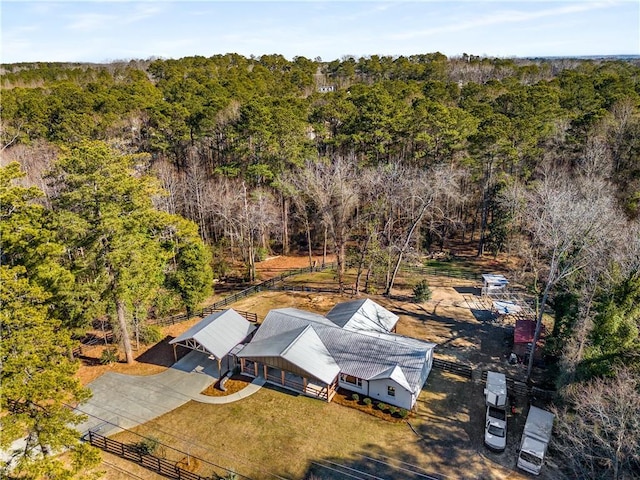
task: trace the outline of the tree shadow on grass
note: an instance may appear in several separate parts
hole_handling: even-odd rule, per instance
[[[164,339],[148,349],[136,358],[137,362],[152,364],[167,367],[171,367],[176,361],[177,356],[178,361],[192,350],[181,346],[176,346],[176,358],[174,355],[174,347],[168,343],[176,337],[168,335]]]
[[[407,440],[389,447],[373,443],[343,455],[312,459],[304,478],[308,480],[317,479],[342,480],[361,478],[424,480],[461,479],[488,479],[509,478],[509,471],[514,469],[513,455],[490,455],[483,445],[484,431],[484,398],[481,384],[455,375],[433,371],[419,398],[417,408],[406,426],[408,433]],[[519,439],[511,430],[510,446],[516,444]]]

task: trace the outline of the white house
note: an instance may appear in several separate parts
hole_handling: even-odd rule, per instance
[[[308,395],[331,401],[338,386],[385,403],[408,409],[414,406],[431,370],[435,344],[387,332],[395,327],[398,317],[371,301],[365,300],[337,305],[326,317],[294,308],[287,308],[271,310],[251,341],[236,353],[243,373],[256,377],[261,376],[271,383]]]

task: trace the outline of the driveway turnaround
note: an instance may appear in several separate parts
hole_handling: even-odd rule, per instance
[[[127,429],[147,422],[172,410],[192,400],[208,403],[227,403],[244,398],[258,390],[264,384],[264,379],[258,379],[241,391],[228,396],[214,397],[203,395],[199,393],[219,378],[217,363],[204,354],[196,351],[192,351],[164,372],[148,376],[134,376],[109,372],[87,385],[93,393],[92,399],[78,407],[77,411],[88,416],[85,422],[76,427],[83,435],[91,430],[106,436],[123,429]]]

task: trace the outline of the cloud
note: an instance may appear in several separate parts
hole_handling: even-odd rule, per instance
[[[610,7],[620,2],[590,2],[586,1],[581,3],[575,2],[559,7],[531,11],[513,10],[496,11],[475,17],[472,19],[453,23],[439,27],[429,28],[396,34],[390,35],[388,38],[395,40],[408,40],[445,33],[452,33],[494,25],[509,25],[515,23],[520,23],[550,17],[555,17],[580,13],[592,10]],[[489,4],[492,2],[485,2]]]
[[[71,30],[82,31],[93,31],[100,28],[113,28],[114,23],[118,20],[117,16],[111,14],[89,13],[72,14],[68,17],[73,21],[66,27]]]
[[[163,13],[166,10],[162,4],[137,4],[134,12],[126,15],[122,18],[122,23],[133,23],[146,20],[153,17]]]

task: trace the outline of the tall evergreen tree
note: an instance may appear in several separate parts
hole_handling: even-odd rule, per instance
[[[65,242],[70,248],[71,267],[80,283],[90,282],[111,315],[115,315],[120,336],[127,362],[132,363],[134,359],[130,340],[129,321],[133,306],[148,305],[159,293],[165,281],[165,273],[168,263],[187,247],[184,243],[196,245],[201,241],[187,233],[180,248],[175,248],[175,239],[181,236],[180,228],[186,225],[185,220],[159,211],[154,207],[153,198],[162,193],[155,182],[141,172],[143,157],[117,154],[103,143],[87,142],[72,147],[66,156],[60,159],[50,175],[54,193],[51,202],[61,221],[67,225]],[[186,267],[205,272],[205,280],[193,287],[205,293],[210,284],[206,285],[210,270],[207,255],[201,255],[194,261],[182,264]]]

